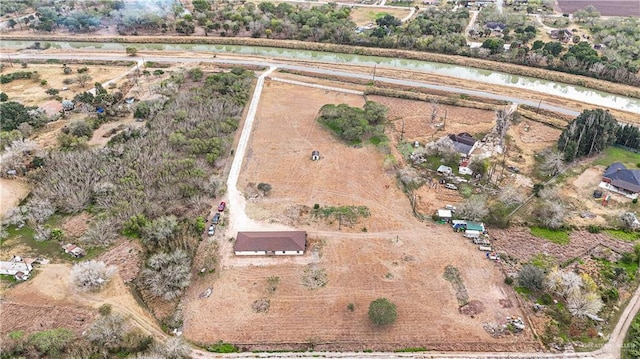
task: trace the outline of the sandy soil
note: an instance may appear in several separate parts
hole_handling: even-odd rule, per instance
[[[13,330],[23,330],[30,332],[63,327],[73,330],[79,334],[91,324],[94,318],[98,315],[97,308],[101,305],[107,303],[112,305],[114,311],[124,314],[132,323],[148,333],[160,336],[165,336],[159,329],[154,319],[140,307],[125,285],[120,275],[116,274],[104,289],[96,293],[80,292],[71,287],[69,280],[71,266],[67,264],[48,264],[39,267],[37,274],[28,281],[17,285],[6,292],[3,299],[0,303],[1,322],[0,333],[4,334]]]
[[[561,133],[561,130],[533,121],[525,120],[516,124],[512,124],[507,134],[512,139],[507,149],[507,153],[506,164],[518,167],[522,173],[530,173],[534,169],[535,163],[534,155],[545,149],[552,147],[557,141]]]
[[[508,315],[524,316],[519,308],[505,308],[499,303],[516,302],[513,292],[503,284],[502,271],[470,243],[444,226],[426,226],[413,218],[407,197],[395,186],[395,174],[384,172],[384,155],[372,146],[357,148],[348,147],[316,123],[315,116],[322,105],[329,103],[346,103],[359,106],[364,103],[360,96],[266,81],[238,188],[243,189],[250,183],[268,182],[274,187],[268,197],[259,196],[248,201],[247,213],[257,220],[281,222],[299,205],[367,205],[373,215],[351,229],[343,227],[337,232],[338,223],[299,222],[296,228],[308,230],[311,247],[303,257],[284,258],[278,263],[247,259],[252,265],[229,262],[218,274],[199,277],[189,289],[185,303],[185,337],[196,342],[210,343],[219,340],[235,343],[246,350],[300,348],[312,345],[317,349],[344,350],[387,350],[419,345],[446,350],[500,350],[535,349],[536,345],[530,332],[504,338],[493,338],[482,329],[483,323],[502,323]],[[459,313],[454,290],[442,276],[444,268],[448,263],[459,268],[471,300],[481,301],[486,310],[473,318]],[[387,297],[398,305],[399,319],[390,329],[379,329],[371,326],[366,315],[370,301],[378,297]],[[324,268],[328,276],[328,286],[312,291],[302,285],[302,274],[308,263]],[[255,314],[250,305],[262,297],[271,300],[267,313]],[[267,291],[267,279],[277,275],[280,279],[274,294]],[[321,152],[321,160],[314,162],[308,158],[314,148]],[[213,290],[211,297],[202,299],[198,296],[210,286]],[[220,251],[231,250],[229,242],[222,239]],[[353,313],[347,310],[348,302],[356,305]],[[361,227],[366,227],[369,233],[361,233]]]
[[[6,212],[18,204],[23,199],[27,196],[30,191],[30,186],[25,181],[18,179],[10,179],[0,178],[0,219],[3,218]]]
[[[109,80],[124,72],[128,71],[128,67],[122,66],[100,66],[72,64],[73,72],[67,75],[63,74],[62,64],[29,64],[27,68],[23,68],[18,64],[14,64],[13,67],[4,68],[3,74],[7,74],[22,71],[37,71],[40,76],[39,80],[36,81],[28,79],[15,80],[7,84],[1,84],[0,89],[8,95],[10,100],[15,100],[29,106],[38,106],[44,101],[53,98],[45,92],[47,89],[52,88],[60,90],[59,96],[65,99],[71,99],[77,94],[90,89],[95,82],[104,82]],[[92,79],[83,87],[77,83],[69,85],[64,84],[62,81],[68,78],[74,79],[78,76],[77,69],[86,66],[89,70],[84,73],[90,75]],[[47,84],[43,86],[39,82],[46,79]],[[69,89],[63,91],[65,87]]]
[[[423,345],[429,348],[465,350],[472,348],[483,348],[490,351],[520,348],[533,349],[531,333],[527,331],[521,336],[498,339],[490,337],[482,328],[484,322],[501,322],[509,315],[522,315],[518,308],[503,308],[499,300],[516,301],[510,289],[503,285],[501,271],[489,261],[474,246],[443,226],[427,230],[405,231],[397,237],[346,238],[339,235],[320,237],[324,244],[316,263],[327,270],[328,283],[327,287],[311,291],[300,283],[305,266],[292,264],[235,268],[223,271],[215,282],[210,283],[213,293],[210,298],[198,299],[201,289],[189,291],[185,313],[185,336],[199,342],[211,342],[217,340],[236,343],[247,349],[289,348],[304,347],[311,342],[319,349],[344,350],[381,350]],[[470,299],[482,301],[486,310],[472,318],[459,313],[454,291],[449,283],[441,277],[447,263],[460,268]],[[399,316],[397,323],[388,329],[378,329],[370,325],[367,318],[368,302],[378,297],[385,297],[397,304]],[[251,308],[252,302],[262,298],[270,299],[270,308],[266,313],[256,314]],[[274,294],[267,293],[267,278],[274,275],[280,278]],[[347,303],[355,304],[355,312],[347,311]]]
[[[379,14],[389,14],[399,19],[406,17],[410,12],[409,8],[405,9],[385,8],[359,7],[356,7],[358,8],[352,9],[350,17],[353,22],[360,26],[368,24],[375,24],[376,19]]]
[[[261,220],[286,221],[277,217],[293,206],[304,205],[311,207],[316,203],[326,206],[364,205],[370,207],[371,217],[352,229],[359,231],[365,226],[370,232],[398,228],[406,217],[412,215],[407,206],[408,200],[396,187],[395,173],[386,173],[383,167],[383,154],[370,146],[359,148],[350,147],[339,140],[315,121],[316,114],[323,105],[345,103],[355,106],[363,106],[363,97],[317,89],[267,81],[263,93],[245,163],[238,185],[241,190],[250,182],[269,182],[273,189],[268,197],[248,201],[247,211]],[[310,158],[312,150],[319,150],[322,159],[314,162]],[[333,230],[337,229],[339,223],[327,224]],[[291,97],[282,95],[291,92]]]

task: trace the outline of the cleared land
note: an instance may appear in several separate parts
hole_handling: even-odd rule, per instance
[[[0,219],[3,218],[7,211],[17,205],[22,199],[26,197],[30,190],[30,188],[28,184],[21,180],[15,179],[8,179],[0,178]]]
[[[6,67],[2,74],[9,74],[15,72],[25,71],[36,72],[40,75],[38,80],[30,79],[19,79],[0,86],[0,90],[8,95],[10,100],[18,101],[26,106],[38,106],[51,107],[54,112],[60,111],[61,107],[52,107],[60,101],[54,101],[54,96],[49,95],[45,92],[51,88],[59,90],[58,96],[64,99],[72,99],[78,93],[89,90],[95,82],[105,82],[127,71],[129,67],[121,66],[87,65],[69,64],[73,72],[65,75],[63,71],[62,64],[29,64],[27,68],[23,68],[18,64],[14,63],[12,67]],[[91,78],[87,80],[84,86],[76,81],[79,75],[89,75]],[[87,67],[88,71],[81,74],[77,74],[77,68]],[[71,84],[63,84],[64,79],[70,79],[75,81]],[[41,85],[41,80],[47,80],[46,85]],[[67,91],[62,89],[67,87]]]
[[[564,13],[571,13],[584,8],[590,5],[594,6],[603,16],[640,16],[640,6],[637,0],[557,0],[559,6]]]
[[[409,8],[405,9],[387,8],[358,7],[352,10],[350,16],[352,21],[358,25],[365,25],[371,23],[375,24],[376,19],[380,18],[388,14],[393,16],[399,19],[402,19],[410,13]]]
[[[311,347],[321,350],[389,350],[420,346],[443,350],[534,350],[538,347],[529,329],[519,335],[494,338],[483,329],[484,324],[502,324],[507,316],[523,316],[512,290],[504,284],[502,272],[473,245],[445,226],[426,225],[414,219],[407,198],[395,185],[395,174],[384,170],[385,155],[371,144],[357,149],[344,144],[316,122],[315,117],[321,106],[328,103],[346,103],[357,106],[364,104],[361,97],[336,92],[267,81],[261,100],[239,186],[242,190],[250,183],[268,182],[274,187],[268,197],[258,196],[248,202],[248,215],[261,220],[287,223],[309,232],[311,247],[300,262],[284,261],[279,265],[229,266],[218,273],[215,282],[197,278],[186,296],[184,330],[186,338],[202,343],[212,343],[221,340],[237,344],[245,350],[302,349]],[[314,221],[308,217],[300,219],[299,205],[313,206],[314,202],[323,205],[364,205],[370,208],[371,216],[355,226],[337,231],[338,224]],[[470,299],[482,302],[485,310],[472,316],[460,314],[455,290],[442,275],[447,264],[459,268]],[[386,297],[398,306],[399,320],[389,328],[377,328],[370,324],[367,313],[369,303],[379,297]],[[329,280],[325,287],[311,290],[303,285],[305,266],[302,262],[324,269]],[[269,299],[269,309],[259,314],[251,308],[258,299]],[[202,299],[198,296],[208,286],[213,287],[210,298]],[[268,277],[279,276],[275,290],[270,291]],[[310,154],[315,149],[322,153],[319,161],[310,161]],[[362,226],[372,233],[347,233],[361,231]],[[352,312],[347,307],[350,302],[355,306]]]

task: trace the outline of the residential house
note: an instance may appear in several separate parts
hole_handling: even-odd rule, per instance
[[[564,42],[568,42],[572,40],[573,38],[573,33],[567,29],[560,29],[558,30],[552,30],[549,32],[549,36],[553,39],[558,40],[560,40]]]
[[[234,246],[234,253],[238,256],[265,255],[303,255],[306,249],[307,232],[303,231],[271,231],[267,232],[238,232]]]
[[[507,27],[506,24],[500,22],[490,21],[486,23],[485,23],[484,27],[487,29],[494,31],[501,32]]]
[[[77,258],[83,257],[86,253],[85,250],[73,244],[67,243],[69,244],[62,245],[62,248],[64,251],[66,253]]]
[[[630,198],[637,198],[640,191],[640,170],[632,170],[628,169],[620,162],[613,163],[605,170],[600,187],[622,194]]]
[[[0,274],[14,276],[15,279],[19,281],[23,281],[29,278],[29,275],[33,268],[32,266],[33,260],[25,260],[18,256],[14,256],[10,261],[0,261]]]
[[[453,143],[454,147],[458,153],[467,158],[473,151],[476,147],[478,142],[475,140],[471,134],[465,132],[465,133],[454,134],[450,134],[449,138]]]

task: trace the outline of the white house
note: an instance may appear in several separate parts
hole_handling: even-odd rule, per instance
[[[14,276],[18,280],[25,280],[29,278],[29,274],[33,269],[32,265],[18,256],[14,256],[11,261],[0,261],[0,274],[5,275],[9,275]]]
[[[234,252],[236,256],[269,255],[303,255],[306,249],[307,232],[303,231],[274,231],[272,232],[238,232],[234,246]]]

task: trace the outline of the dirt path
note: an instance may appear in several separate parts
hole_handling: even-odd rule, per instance
[[[21,200],[26,197],[30,190],[29,184],[19,179],[10,179],[0,178],[0,219],[4,217],[9,210],[19,204]]]

